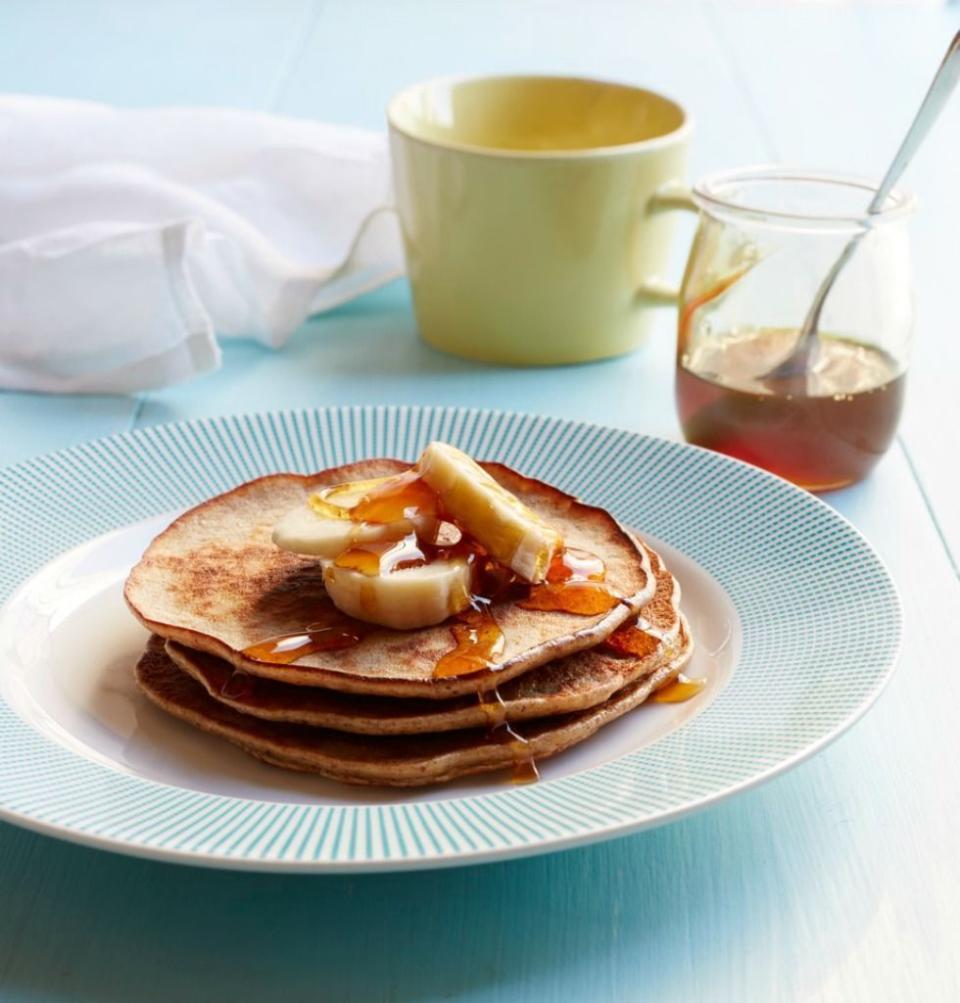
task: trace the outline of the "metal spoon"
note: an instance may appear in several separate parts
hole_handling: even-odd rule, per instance
[[[960,77],[960,31],[950,44],[918,111],[909,129],[867,209],[868,215],[880,212],[888,196],[945,105]],[[796,343],[787,358],[765,376],[763,380],[772,381],[798,377],[809,371],[819,345],[818,329],[822,309],[836,279],[854,253],[861,240],[869,230],[863,229],[850,239],[822,282],[808,311]]]

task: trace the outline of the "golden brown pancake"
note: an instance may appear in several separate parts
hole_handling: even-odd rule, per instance
[[[317,773],[344,782],[369,785],[416,786],[446,781],[456,777],[514,766],[519,755],[514,743],[501,741],[502,728],[492,733],[479,729],[420,735],[360,735],[304,725],[267,721],[240,713],[208,695],[202,686],[182,672],[165,653],[163,639],[153,636],[136,668],[138,683],[152,701],[175,716],[230,741],[260,759],[285,768]],[[521,754],[541,760],[558,753],[592,736],[597,730],[642,703],[652,692],[676,676],[689,658],[693,647],[685,622],[681,616],[680,649],[675,658],[648,675],[628,684],[602,703],[588,709],[528,722],[518,729],[526,741]]]
[[[499,705],[481,705],[475,694],[441,701],[418,698],[395,698],[343,693],[319,687],[292,686],[234,671],[230,662],[167,640],[166,651],[175,664],[203,686],[209,696],[243,713],[268,720],[291,722],[365,734],[409,734],[486,727],[494,714],[510,723],[580,710],[602,703],[629,683],[646,675],[673,659],[680,647],[679,586],[657,554],[646,548],[657,586],[653,597],[641,608],[640,618],[650,637],[649,649],[640,657],[625,658],[604,650],[604,645],[565,657],[536,668],[497,687]]]
[[[306,502],[312,492],[337,483],[393,475],[409,468],[409,464],[381,459],[361,462],[311,475],[277,474],[246,483],[185,513],[155,539],[126,581],[125,598],[132,611],[152,632],[194,650],[215,655],[253,675],[291,684],[378,695],[443,699],[491,688],[552,660],[595,646],[642,607],[653,594],[655,583],[646,554],[607,511],[584,504],[557,489],[495,464],[482,464],[491,475],[560,531],[567,545],[597,554],[606,564],[606,582],[623,600],[608,612],[593,616],[526,610],[513,602],[496,603],[495,614],[507,640],[504,652],[487,670],[458,678],[433,679],[436,663],[452,647],[449,625],[403,632],[376,627],[355,647],[306,655],[291,665],[270,664],[245,657],[244,649],[280,635],[301,634],[316,618],[317,604],[325,597],[320,561],[279,550],[271,541],[272,528],[284,513]]]

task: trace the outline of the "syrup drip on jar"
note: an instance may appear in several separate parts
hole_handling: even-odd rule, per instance
[[[370,625],[345,615],[329,603],[319,611],[319,619],[301,631],[273,636],[244,649],[242,654],[251,660],[272,664],[290,664],[307,655],[324,651],[340,650],[355,645],[372,629]]]
[[[517,603],[523,609],[545,611],[558,611],[590,616],[607,612],[620,602],[620,598],[605,584],[605,566],[599,558],[586,552],[568,548],[553,557],[544,583],[530,586],[528,595]]]
[[[691,699],[700,693],[705,687],[707,682],[706,678],[692,679],[680,674],[676,679],[668,683],[655,692],[652,697],[653,702],[662,703],[681,703]]]
[[[506,707],[498,689],[494,686],[493,690],[477,692],[479,706],[487,718],[488,739],[509,746],[513,761],[511,782],[515,784],[523,784],[535,782],[540,778],[534,757],[530,752],[528,742],[509,724],[506,714]]]

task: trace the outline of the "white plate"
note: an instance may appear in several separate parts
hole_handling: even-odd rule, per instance
[[[876,695],[892,666],[899,636],[899,610],[894,590],[879,560],[853,528],[818,500],[756,469],[692,447],[560,420],[481,412],[400,408],[327,410],[223,419],[151,429],[56,454],[1,473],[0,515],[15,551],[3,590],[27,574],[0,615],[0,816],[50,833],[127,852],[216,866],[339,871],[449,865],[556,849],[656,824],[731,794],[800,760],[849,725]],[[277,470],[311,470],[378,454],[413,458],[430,438],[445,438],[484,458],[500,460],[607,507],[655,545],[679,580],[698,649],[689,673],[709,679],[707,689],[688,704],[646,704],[568,752],[543,763],[540,784],[513,788],[498,776],[470,778],[421,792],[358,788],[264,766],[230,745],[167,716],[138,693],[130,672],[147,636],[123,605],[122,581],[151,538],[184,507],[254,476]]]

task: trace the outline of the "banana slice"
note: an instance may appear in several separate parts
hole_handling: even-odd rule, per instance
[[[553,556],[562,546],[561,536],[512,494],[504,488],[465,453],[446,443],[433,442],[426,447],[417,464],[421,477],[439,495],[445,510],[498,561],[529,582],[544,581]]]
[[[323,562],[324,584],[331,599],[338,609],[357,619],[396,629],[405,630],[434,625],[467,608],[470,601],[470,572],[466,559],[454,558],[394,571],[388,574],[369,576],[353,569],[338,567],[331,562]]]
[[[296,553],[333,559],[352,546],[379,541],[401,539],[415,529],[416,519],[401,519],[392,523],[355,522],[349,519],[330,518],[319,515],[310,507],[304,505],[288,513],[279,520],[273,531],[273,542],[280,548]]]

